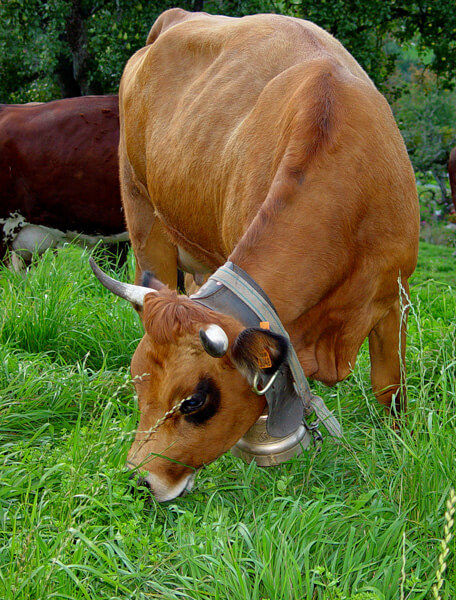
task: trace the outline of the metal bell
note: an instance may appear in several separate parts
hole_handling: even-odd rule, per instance
[[[294,433],[282,438],[272,437],[267,433],[266,426],[268,415],[264,412],[257,421],[239,441],[235,445],[231,451],[234,456],[241,458],[248,463],[254,460],[260,466],[268,467],[277,465],[301,454],[303,450],[307,448],[312,440],[312,435],[302,424]]]

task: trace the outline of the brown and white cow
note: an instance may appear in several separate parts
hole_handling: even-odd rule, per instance
[[[117,96],[87,96],[57,100],[46,103],[33,103],[21,105],[0,105],[0,261],[9,247],[28,260],[34,250],[41,252],[60,243],[77,239],[88,245],[94,245],[100,237],[109,242],[121,242],[128,239],[121,203],[118,172],[118,152],[119,128]]]
[[[388,104],[356,61],[335,39],[311,22],[272,14],[230,18],[173,9],[162,14],[151,29],[146,46],[129,59],[120,86],[120,158],[121,190],[129,231],[137,262],[136,285],[146,269],[155,273],[146,290],[138,285],[124,287],[123,296],[141,305],[145,333],[132,359],[141,415],[138,432],[129,454],[129,464],[147,471],[146,480],[159,501],[171,499],[191,488],[194,471],[228,450],[249,429],[265,408],[265,398],[252,394],[251,382],[266,351],[273,373],[284,358],[284,338],[259,328],[246,328],[238,319],[209,309],[174,292],[176,267],[201,274],[213,271],[229,259],[249,274],[269,296],[290,336],[306,376],[332,385],[349,376],[364,338],[369,337],[372,387],[379,401],[389,408],[393,399],[399,404],[405,343],[406,309],[401,314],[401,301],[408,293],[408,279],[416,267],[419,231],[419,210],[414,176],[407,153]],[[183,406],[150,435],[149,429],[182,398]]]
[[[452,199],[454,206],[455,211],[456,209],[456,146],[450,153],[448,164],[447,168],[449,177],[450,185]]]

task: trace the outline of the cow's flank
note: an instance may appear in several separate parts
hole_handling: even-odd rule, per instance
[[[16,251],[25,259],[29,259],[33,251],[43,252],[47,248],[75,240],[90,246],[102,239],[112,244],[128,239],[120,197],[118,170],[119,113],[117,96],[87,96],[58,100],[46,103],[33,103],[21,105],[0,105],[0,261],[8,248]]]

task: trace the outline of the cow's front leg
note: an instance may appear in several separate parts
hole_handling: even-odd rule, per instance
[[[135,283],[141,286],[144,271],[151,271],[156,278],[173,289],[177,289],[178,281],[177,251],[175,246],[171,243],[160,221],[157,217],[153,216],[147,231],[142,231],[138,236],[138,229],[130,230],[130,235],[135,255],[136,261]]]
[[[404,285],[404,300],[402,308],[398,299],[372,330],[369,336],[369,348],[371,364],[371,382],[374,393],[378,400],[390,410],[398,414],[405,412],[407,401],[406,397],[405,372],[406,331],[408,308],[408,284]],[[394,407],[391,405],[394,399]]]
[[[155,277],[173,289],[177,289],[177,250],[170,240],[161,222],[156,215],[150,198],[145,187],[137,179],[130,165],[120,153],[120,178],[122,199],[126,220],[128,232],[135,256],[136,261],[135,284],[141,285],[144,271],[152,271]]]

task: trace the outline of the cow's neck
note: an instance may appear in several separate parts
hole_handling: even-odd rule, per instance
[[[335,354],[336,348],[330,344],[324,348],[324,356],[317,356],[318,341],[327,329],[325,313],[314,315],[314,308],[328,293],[328,301],[330,305],[331,287],[335,283],[330,281],[327,271],[322,264],[315,264],[315,249],[308,237],[300,232],[299,228],[281,223],[281,233],[277,236],[277,229],[270,220],[263,229],[252,234],[252,228],[243,236],[228,259],[243,269],[265,292],[274,306],[284,327],[287,331],[306,375],[311,377],[315,375],[323,381],[331,381],[338,378]],[[319,362],[325,365],[322,373]],[[325,308],[329,308],[325,300]]]
[[[242,268],[264,291],[269,298],[276,309],[279,316],[285,327],[297,318],[302,313],[295,303],[299,303],[299,287],[296,281],[296,276],[289,275],[287,261],[281,261],[276,259],[279,257],[266,253],[263,260],[255,260],[254,256],[247,257],[237,256],[237,252],[233,252],[229,259],[235,264]]]
[[[359,347],[379,317],[373,309],[375,299],[362,268],[354,269],[350,244],[346,244],[344,253],[331,253],[328,249],[332,249],[330,235],[313,236],[307,232],[302,233],[289,227],[281,237],[274,237],[270,228],[267,235],[258,236],[255,244],[239,243],[228,259],[243,269],[265,292],[274,306],[294,346],[306,376],[315,378],[330,385],[346,377],[355,363]]]
[[[266,293],[275,307],[285,327],[293,322],[309,307],[301,305],[305,298],[309,297],[309,289],[306,285],[303,292],[303,282],[299,280],[305,269],[304,264],[316,253],[307,247],[306,230],[306,223],[302,223],[302,219],[299,202],[293,201],[286,202],[270,194],[257,211],[251,221],[244,226],[244,232],[228,258],[249,274]]]

